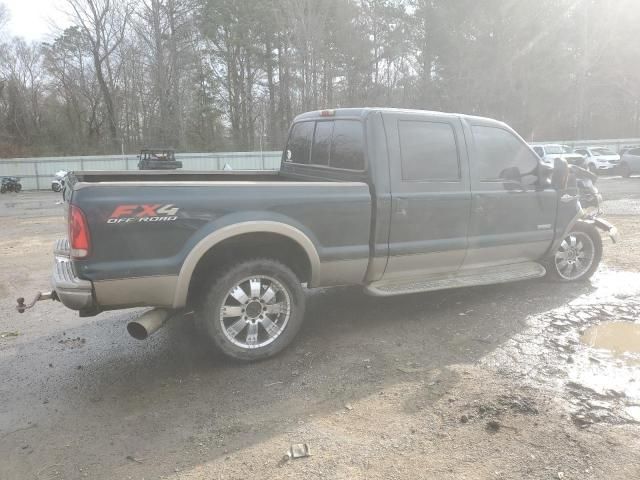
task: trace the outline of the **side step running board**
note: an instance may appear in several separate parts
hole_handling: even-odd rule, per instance
[[[545,268],[540,264],[533,262],[522,263],[474,270],[462,270],[454,274],[432,276],[428,278],[419,278],[415,277],[385,281],[375,282],[365,287],[365,293],[375,296],[391,296],[412,293],[426,292],[454,288],[495,284],[542,277],[546,274]]]

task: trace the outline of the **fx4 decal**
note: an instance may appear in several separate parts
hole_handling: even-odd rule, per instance
[[[171,222],[177,220],[179,209],[171,204],[164,205],[162,204],[145,204],[143,205],[118,205],[108,218],[107,223],[112,224],[130,223],[165,222]]]

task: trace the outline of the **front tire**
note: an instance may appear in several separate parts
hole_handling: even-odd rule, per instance
[[[23,186],[19,183],[15,185],[14,190],[17,194],[18,193],[21,191],[22,187]]]
[[[290,344],[302,326],[305,308],[305,295],[299,279],[289,267],[277,261],[269,259],[252,259],[233,265],[216,280],[212,284],[197,309],[197,321],[199,326],[222,353],[236,360],[249,361],[261,360],[274,356]]]
[[[602,257],[603,249],[601,236],[595,226],[579,221],[562,241],[556,252],[553,253],[546,263],[547,275],[551,279],[563,282],[575,282],[588,280],[598,268]]]
[[[55,183],[53,184],[52,185],[52,190],[57,193],[61,191],[61,186],[59,184]]]
[[[597,175],[598,171],[596,166],[594,165],[596,164],[591,164],[588,166],[588,170],[592,173],[596,175]]]

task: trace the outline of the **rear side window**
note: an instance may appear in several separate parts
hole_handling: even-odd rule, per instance
[[[365,167],[363,126],[361,122],[353,120],[328,120],[330,121],[302,122],[294,125],[284,156],[286,162],[305,164],[341,169],[363,171]]]
[[[406,181],[458,181],[460,177],[460,169],[455,134],[453,128],[450,124],[442,122],[408,121],[399,121],[398,125],[401,151],[402,179]]]
[[[477,126],[472,127],[476,153],[475,162],[480,181],[500,181],[507,180],[520,181],[528,185],[535,183],[537,179],[536,171],[538,160],[528,147],[519,138],[509,131],[497,127]]]
[[[635,156],[640,156],[640,148],[635,148],[637,149],[632,149],[628,151],[628,154]]]

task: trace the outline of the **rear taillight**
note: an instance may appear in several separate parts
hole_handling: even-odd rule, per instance
[[[81,209],[71,204],[69,212],[69,232],[70,254],[72,258],[80,259],[85,258],[89,255],[90,249],[90,237],[88,225],[84,214]]]

